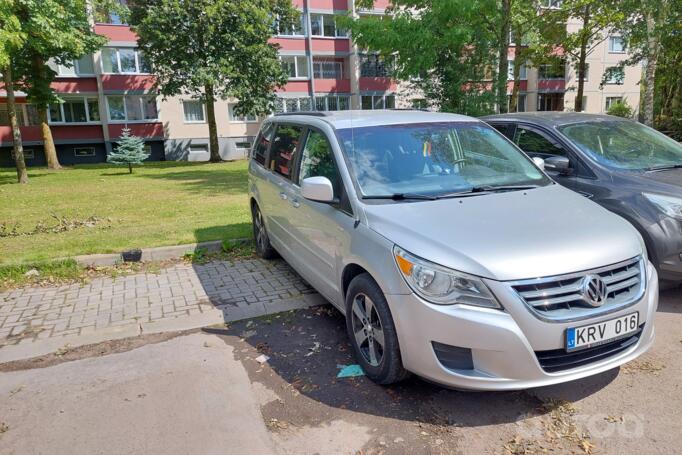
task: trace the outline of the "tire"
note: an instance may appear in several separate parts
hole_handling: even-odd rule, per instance
[[[264,259],[272,259],[277,257],[277,252],[272,246],[269,239],[262,214],[257,204],[255,202],[252,206],[252,218],[253,234],[255,242],[255,249],[258,256]]]
[[[379,286],[369,274],[363,273],[352,279],[346,295],[346,317],[347,333],[355,354],[356,359],[368,377],[373,381],[379,384],[386,385],[396,383],[403,380],[409,376],[409,372],[403,368],[398,340],[394,323],[385,297]],[[369,310],[369,322],[367,316]]]

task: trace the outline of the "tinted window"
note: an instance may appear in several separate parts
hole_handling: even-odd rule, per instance
[[[295,157],[302,131],[301,126],[287,125],[279,125],[276,130],[272,143],[270,157],[270,169],[279,174],[287,178],[291,179]]]
[[[261,165],[265,165],[266,156],[268,151],[274,130],[274,124],[270,123],[265,125],[257,139],[255,143],[253,149],[253,159]]]
[[[315,130],[311,130],[308,135],[302,155],[299,177],[299,181],[309,177],[321,176],[326,177],[332,182],[335,194],[339,195],[340,181],[337,167],[333,156],[333,152],[330,144],[325,135]]]
[[[512,134],[514,130],[514,125],[512,124],[497,124],[491,123],[490,125],[510,139],[512,139]]]
[[[529,154],[554,155],[565,156],[566,152],[561,148],[555,145],[548,139],[544,136],[538,133],[520,126],[516,130],[514,141],[523,151]]]

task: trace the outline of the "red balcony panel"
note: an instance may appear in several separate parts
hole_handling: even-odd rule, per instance
[[[527,91],[528,82],[526,80],[522,80],[520,81],[519,82],[519,90],[522,92]],[[507,90],[509,94],[511,94],[513,90],[514,81],[508,81],[507,86]]]
[[[22,137],[22,141],[26,142],[29,141],[42,141],[41,131],[39,126],[27,126],[25,127],[20,127]],[[13,142],[13,136],[12,131],[10,126],[0,126],[0,143],[6,144]]]
[[[95,78],[65,78],[59,77],[50,85],[57,93],[74,93],[97,92],[97,82]]]
[[[561,79],[552,79],[544,80],[540,79],[542,80],[538,80],[538,90],[541,91],[557,92],[561,91],[565,91],[565,80]]]
[[[123,130],[126,126],[131,130],[131,134],[142,138],[163,137],[164,133],[163,124],[159,122],[154,123],[116,124],[108,125],[110,138],[114,140],[121,136]]]
[[[153,89],[155,78],[153,75],[131,75],[109,74],[102,75],[102,83],[104,91],[111,90],[149,90]]]
[[[348,10],[349,6],[349,0],[309,0],[309,8],[315,9],[338,10]]]
[[[6,98],[7,94],[4,90],[4,86],[0,85],[0,103],[2,104],[6,104],[7,102]],[[16,91],[15,94],[15,102],[19,104],[20,103],[26,103],[26,96],[24,95],[16,95]]]
[[[359,86],[361,91],[395,91],[397,88],[397,84],[393,79],[386,77],[361,77],[359,80]]]
[[[276,91],[281,92],[309,92],[309,81],[305,81],[290,81],[283,87],[276,90]]]
[[[303,0],[292,0],[292,2],[293,6],[299,9],[303,9],[305,1]]]
[[[55,141],[60,140],[72,140],[95,139],[103,140],[103,133],[101,125],[51,125],[52,134]]]
[[[129,26],[122,25],[100,24],[95,24],[95,32],[106,37],[112,41],[130,41],[135,42],[138,40],[138,36],[131,30]]]
[[[271,43],[277,44],[281,50],[292,51],[300,51],[302,52],[306,50],[306,39],[290,38],[273,38],[268,41]]]
[[[328,93],[349,93],[351,90],[351,86],[350,79],[315,79],[315,92]]]
[[[384,10],[390,5],[390,1],[388,0],[375,0],[374,3],[374,9],[379,9]]]
[[[326,39],[312,38],[312,46],[313,52],[349,52],[350,46],[350,40],[345,38],[339,39]]]

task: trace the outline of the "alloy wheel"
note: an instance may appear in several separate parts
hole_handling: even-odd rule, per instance
[[[352,305],[352,328],[354,336],[358,349],[366,361],[372,366],[379,366],[383,360],[385,342],[383,328],[380,317],[372,300],[366,294],[360,293],[354,297]]]

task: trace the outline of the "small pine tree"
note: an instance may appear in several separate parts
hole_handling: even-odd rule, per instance
[[[107,161],[113,164],[120,165],[128,165],[129,171],[132,175],[132,164],[142,165],[144,160],[150,155],[145,150],[145,145],[143,140],[139,137],[130,134],[130,128],[124,128],[115,151],[108,155]]]

